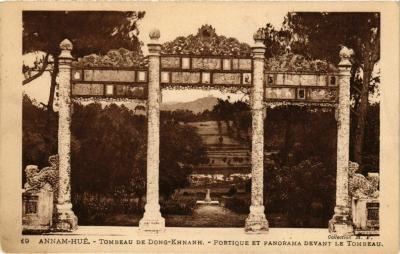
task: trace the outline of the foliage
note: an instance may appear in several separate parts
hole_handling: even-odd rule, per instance
[[[284,163],[277,158],[273,161],[266,164],[264,173],[265,175],[265,206],[268,207],[269,212],[275,212],[287,214],[292,227],[324,227],[332,215],[335,197],[335,189],[336,183],[335,172],[335,168],[329,168],[324,166],[317,157],[312,157],[297,164],[291,166]],[[315,223],[312,218],[321,218]]]
[[[262,30],[264,35],[265,35],[264,44],[266,48],[265,56],[268,59],[274,56],[278,56],[282,55],[288,51],[287,42],[288,37],[289,39],[289,34],[287,34],[287,31],[280,29],[282,30],[276,30],[273,26],[272,24],[268,23],[260,30]]]
[[[268,110],[265,126],[266,138],[265,145],[273,147],[265,149],[272,149],[277,146],[280,153],[271,155],[265,157],[265,169],[264,173],[265,191],[265,201],[269,211],[275,213],[283,213],[288,215],[290,225],[294,227],[324,227],[331,217],[334,203],[336,180],[336,122],[333,111],[307,110],[300,107],[288,106]]]
[[[379,172],[379,165],[380,143],[380,106],[379,102],[374,104],[370,104],[368,108],[366,124],[365,129],[363,156],[361,171],[361,173],[365,175],[369,172]],[[356,128],[356,119],[351,117],[351,133],[354,133]],[[351,142],[349,147],[353,148],[354,144],[355,143]]]
[[[201,137],[198,135],[193,127],[186,126],[182,125],[178,122],[169,120],[162,121],[160,136],[160,155],[161,153],[160,162],[160,173],[165,176],[160,178],[160,184],[161,194],[167,197],[171,195],[176,188],[181,188],[186,186],[189,184],[187,176],[191,173],[191,166],[206,162],[206,154],[204,145],[203,145]]]
[[[269,58],[265,60],[265,69],[268,71],[273,71],[308,72],[312,72],[327,73],[337,71],[337,69],[334,65],[330,64],[326,61],[320,60],[311,60],[300,54],[295,54],[291,52],[286,52],[279,55],[274,55]]]
[[[136,172],[135,176],[141,176],[145,175],[144,158],[146,143],[146,136],[145,119],[141,116],[134,116],[125,106],[119,107],[114,104],[109,105],[102,109],[100,104],[90,104],[86,106],[75,104],[72,119],[71,130],[78,144],[77,149],[72,150],[72,156],[71,165],[73,169],[72,174],[73,179],[72,188],[79,192],[86,191],[109,193],[113,191],[116,186],[123,185],[127,186],[130,185],[130,174]]]
[[[265,133],[269,133],[265,137],[265,145],[267,150],[272,149],[277,149],[282,160],[293,165],[313,156],[317,156],[322,159],[325,165],[330,167],[336,164],[336,143],[337,133],[336,122],[333,110],[327,111],[307,109],[295,106],[287,106],[285,107],[280,107],[267,110],[267,116],[265,122]]]
[[[189,110],[185,110],[177,109],[179,110],[169,111],[161,111],[160,116],[161,121],[163,121],[167,119],[172,121],[175,122],[190,122],[197,121],[197,117],[199,114],[198,115],[193,113],[194,112]]]
[[[196,201],[195,199],[190,199],[186,198],[185,200],[176,200],[172,199],[161,202],[160,207],[161,205],[161,211],[162,215],[190,215],[192,214],[194,209],[195,209]]]
[[[285,161],[289,159],[297,163],[311,156],[318,156],[323,159],[324,163],[328,166],[334,165],[336,160],[336,141],[337,123],[332,109],[326,110],[312,108],[308,109],[295,106],[281,106],[267,109],[267,117],[265,121],[265,150],[281,150],[280,154]],[[210,121],[210,120],[231,122],[231,129],[228,135],[233,136],[239,134],[242,141],[248,142],[251,140],[249,135],[246,136],[242,133],[250,133],[251,129],[251,115],[249,107],[246,103],[240,101],[232,103],[227,100],[219,99],[212,111],[206,111],[202,113],[196,114],[190,111],[186,111],[180,110],[171,112],[165,111],[161,113],[161,118],[167,118],[182,122],[201,121]],[[363,173],[374,171],[378,171],[379,167],[379,104],[374,104],[369,107],[367,124],[366,129],[364,157],[364,168]],[[356,125],[354,123],[355,119],[351,118],[351,125],[353,132]]]
[[[114,195],[105,194],[107,195],[100,195],[97,193],[83,192],[85,193],[75,193],[72,198],[73,202],[73,208],[75,212],[79,215],[79,225],[107,225],[107,219],[112,217],[112,216],[124,214],[127,215],[136,215],[134,214],[142,215],[144,212],[144,208],[138,200],[125,195],[122,197],[115,199],[115,193],[111,193]]]
[[[134,51],[140,59],[141,52],[140,47],[140,43],[137,36],[139,32],[137,25],[137,21],[143,18],[145,13],[141,11],[138,12],[134,11],[123,12],[111,11],[24,11],[22,19],[23,21],[23,53],[40,52],[44,53],[42,59],[38,59],[33,66],[23,65],[22,71],[26,78],[23,82],[24,85],[39,77],[46,71],[50,71],[51,77],[51,83],[48,104],[48,119],[53,112],[53,104],[56,85],[56,78],[58,74],[58,57],[60,53],[59,43],[66,38],[70,40],[74,47],[72,53],[74,57],[80,57],[91,54],[106,54],[110,49],[123,48]],[[112,51],[107,54],[111,62],[115,62],[114,51]]]
[[[228,98],[227,100],[218,99],[217,103],[211,111],[211,115],[214,120],[218,121],[219,126],[221,121],[225,121],[226,125],[228,128],[228,135],[232,137],[234,136],[238,139],[245,142],[249,142],[250,138],[248,135],[251,127],[251,117],[249,105],[245,102],[241,101],[238,101],[231,103]],[[232,127],[231,123],[232,121]],[[245,135],[242,134],[245,133]]]
[[[229,189],[227,193],[228,196],[232,196],[236,194],[237,193],[237,189],[235,185],[232,185]]]
[[[126,107],[113,104],[103,107],[99,104],[91,104],[87,105],[73,104],[73,110],[71,132],[72,132],[71,159],[72,189],[73,195],[86,192],[103,195],[123,193],[140,198],[145,195],[146,179],[146,139],[147,125],[145,116],[136,116]],[[161,123],[160,168],[160,193],[167,198],[176,189],[188,185],[187,177],[190,172],[191,165],[202,162],[205,157],[205,150],[202,142],[195,130],[167,120]],[[56,130],[50,136],[42,124],[46,116],[46,110],[33,104],[29,97],[24,96],[24,138],[23,142],[24,162],[23,168],[29,164],[37,164],[42,163],[40,167],[47,166],[48,155],[57,153],[57,134]]]
[[[94,53],[106,53],[108,50],[121,47],[137,51],[141,48],[137,37],[138,33],[137,21],[143,18],[145,13],[133,11],[123,12],[109,11],[27,11],[23,13],[23,52],[25,53],[38,51],[47,52],[55,57],[59,55],[60,51],[59,46],[60,42],[66,38],[70,40],[74,46],[74,56],[82,56]]]
[[[22,127],[23,143],[22,156],[23,168],[27,165],[38,165],[39,169],[48,165],[48,159],[50,155],[57,153],[57,126],[53,126],[50,130],[46,128],[46,109],[42,107],[35,101],[30,98],[25,94],[23,97],[23,112]]]
[[[364,68],[371,60],[373,64],[379,60],[380,30],[380,18],[379,13],[370,13],[362,12],[354,13],[348,12],[344,13],[332,12],[327,13],[321,12],[292,12],[287,14],[284,23],[284,30],[288,31],[291,49],[294,52],[301,53],[311,59],[324,59],[336,64],[340,61],[338,52],[343,45],[353,49],[355,53],[354,60],[355,64]],[[371,58],[367,61],[368,56]]]
[[[225,203],[225,207],[239,214],[248,214],[249,212],[249,208],[251,204],[250,205],[250,200],[246,198],[246,199],[241,198],[237,197],[233,197],[233,198],[226,199]]]
[[[379,76],[373,77],[374,68],[376,64],[380,59],[380,14],[375,12],[342,13],[332,12],[326,13],[318,12],[292,12],[287,15],[285,19],[283,29],[288,31],[290,44],[292,52],[302,54],[311,59],[323,59],[336,64],[340,61],[338,52],[342,46],[346,46],[354,50],[354,55],[352,59],[353,64],[351,74],[351,82],[354,113],[352,116],[357,118],[355,122],[356,126],[351,137],[354,144],[351,156],[363,169],[364,148],[368,109],[369,105],[369,94],[378,90]]]

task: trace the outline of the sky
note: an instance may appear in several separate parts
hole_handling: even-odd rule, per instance
[[[217,3],[207,7],[203,4],[195,3],[191,3],[192,8],[188,9],[188,4],[180,4],[168,3],[170,5],[154,4],[149,7],[141,8],[146,12],[145,16],[138,24],[140,32],[138,36],[145,46],[143,48],[144,53],[147,54],[147,44],[150,40],[148,35],[151,30],[155,28],[159,29],[161,34],[160,41],[161,43],[173,40],[179,36],[186,36],[190,34],[196,34],[198,29],[204,24],[208,24],[213,26],[218,34],[236,38],[240,41],[251,45],[253,42],[253,35],[256,30],[269,22],[277,28],[280,28],[284,17],[289,10],[285,8],[271,12],[268,8],[262,8],[258,5],[251,4],[241,5],[239,9],[234,3],[227,4]],[[229,96],[233,100],[237,100],[243,98],[243,94],[224,94],[218,91],[186,90],[165,90],[162,95],[163,102],[183,102],[192,101],[199,98],[211,95],[225,99]],[[31,97],[40,102],[47,103],[49,94],[50,75],[46,73],[39,78],[24,86],[24,91]],[[29,62],[33,62],[35,55],[24,56],[24,61]]]
[[[154,28],[160,29],[161,34],[160,41],[165,42],[170,41],[179,36],[186,36],[190,34],[196,34],[198,29],[205,24],[211,25],[216,29],[216,33],[222,35],[229,37],[234,37],[241,41],[251,45],[253,42],[253,35],[259,27],[263,27],[269,22],[277,28],[281,27],[285,15],[289,9],[275,10],[272,12],[267,8],[261,8],[250,3],[247,5],[243,5],[239,8],[235,7],[233,3],[229,3],[234,6],[230,8],[225,4],[217,4],[207,8],[204,4],[188,10],[187,5],[177,4],[172,6],[156,5],[152,6],[151,9],[144,9],[146,12],[144,19],[139,24],[140,33],[139,38],[146,45],[149,41],[149,32]]]

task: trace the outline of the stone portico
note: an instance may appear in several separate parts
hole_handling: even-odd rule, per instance
[[[147,149],[147,189],[145,211],[144,215],[139,224],[139,231],[147,233],[160,233],[165,231],[165,221],[160,212],[159,197],[159,155],[160,137],[159,130],[161,93],[162,83],[168,83],[172,86],[174,85],[169,72],[181,72],[187,76],[184,81],[189,83],[198,76],[192,73],[198,71],[201,77],[199,86],[213,86],[218,89],[218,77],[231,86],[242,86],[251,90],[252,137],[251,167],[252,177],[251,200],[250,212],[245,224],[245,232],[252,233],[267,233],[269,229],[263,202],[264,175],[264,120],[266,113],[266,107],[265,100],[268,94],[266,90],[267,83],[265,69],[265,56],[264,35],[262,31],[257,31],[254,37],[255,44],[252,48],[252,57],[248,59],[238,59],[238,70],[233,68],[217,70],[202,69],[185,72],[187,60],[189,68],[193,66],[194,56],[165,56],[166,57],[179,59],[179,61],[173,61],[178,67],[168,69],[163,67],[161,59],[165,57],[161,54],[160,33],[157,29],[150,32],[151,43],[148,44],[147,97],[148,138]],[[70,41],[65,40],[60,44],[61,54],[59,58],[60,71],[58,79],[59,89],[59,129],[58,133],[59,175],[59,185],[54,216],[55,231],[73,231],[77,229],[78,220],[72,210],[70,187],[70,175],[71,171],[70,160],[70,149],[71,135],[70,131],[72,84],[79,81],[72,81],[71,66],[72,59],[71,52],[73,48]],[[329,224],[329,231],[336,234],[345,235],[353,233],[348,187],[350,102],[350,52],[345,48],[340,53],[341,60],[339,64],[338,83],[338,101],[323,102],[337,107],[338,137],[337,144],[337,174],[335,214]],[[295,97],[299,100],[306,100],[304,88],[296,88]],[[225,68],[225,61],[229,62],[229,66],[234,66],[236,60],[226,57],[221,60],[221,68]],[[269,89],[290,89],[278,87]],[[284,102],[284,98],[274,98]],[[137,73],[144,70],[131,70]],[[208,75],[208,80],[202,79]],[[168,76],[162,74],[168,72]],[[218,56],[213,58],[218,60]]]

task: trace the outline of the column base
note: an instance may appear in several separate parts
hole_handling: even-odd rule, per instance
[[[159,205],[150,207],[151,206],[146,205],[145,210],[144,216],[143,217],[139,222],[139,232],[152,234],[156,234],[161,233],[165,231],[165,220],[161,215],[159,211]]]
[[[264,206],[250,206],[250,213],[245,222],[245,232],[248,233],[267,233],[269,229],[269,225],[264,213]]]
[[[342,235],[353,235],[354,233],[353,223],[350,214],[350,209],[349,207],[341,206],[336,206],[334,210],[336,212],[335,213],[332,218],[329,222],[329,233],[333,234]]]
[[[65,232],[70,232],[75,231],[78,227],[78,219],[72,210],[72,205],[73,204],[70,203],[66,204],[57,204],[56,206],[56,210],[54,216],[55,216],[55,220],[53,225],[53,229],[54,231]]]

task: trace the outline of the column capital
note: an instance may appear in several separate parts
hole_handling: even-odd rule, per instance
[[[73,44],[68,39],[64,39],[59,45],[61,52],[59,56],[60,59],[69,60],[71,60],[72,62],[73,56],[72,58],[71,52],[73,48]]]
[[[264,59],[265,57],[265,52],[266,50],[264,46],[256,46],[252,47],[252,57],[255,58],[260,59]]]

